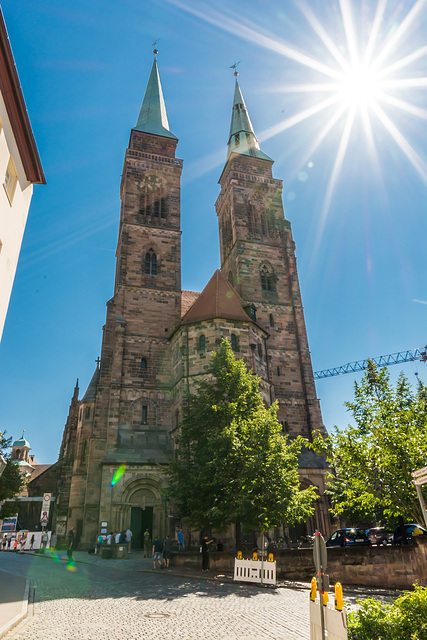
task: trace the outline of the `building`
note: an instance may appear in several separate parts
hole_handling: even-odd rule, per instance
[[[59,454],[63,470],[58,491],[57,530],[63,532],[73,527],[83,546],[92,544],[100,528],[117,531],[131,526],[137,546],[146,527],[163,537],[172,523],[162,490],[167,482],[162,470],[172,452],[186,393],[195,377],[205,375],[209,355],[225,336],[234,350],[261,378],[261,390],[267,402],[279,400],[279,418],[286,433],[311,437],[313,430],[324,430],[316,394],[299,287],[290,222],[285,219],[282,202],[282,182],[272,176],[273,159],[260,150],[236,76],[227,158],[219,180],[221,189],[216,204],[220,238],[221,264],[201,293],[181,289],[180,180],[183,162],[175,156],[178,140],[169,127],[155,53],[155,57],[137,123],[131,130],[120,186],[121,206],[114,295],[108,302],[100,359],[86,393],[79,402],[77,386],[74,392]],[[302,485],[316,484],[324,496],[325,461],[307,452],[300,459]],[[310,531],[317,527],[327,534],[330,524],[322,498],[308,527]],[[121,478],[116,484],[112,479],[119,468]]]
[[[46,183],[28,115],[3,16],[0,8],[0,181],[2,185],[0,189],[0,340],[2,334],[16,270],[23,236],[33,191],[33,184],[42,184]]]

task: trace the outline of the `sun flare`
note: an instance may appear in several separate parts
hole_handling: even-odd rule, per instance
[[[345,104],[350,107],[361,107],[368,106],[379,97],[380,83],[380,79],[377,73],[371,68],[359,65],[350,68],[347,73],[343,76],[339,91],[342,99]]]

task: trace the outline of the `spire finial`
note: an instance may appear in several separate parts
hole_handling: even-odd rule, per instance
[[[96,362],[97,366],[98,369],[101,361],[99,357],[98,357],[95,362]]]
[[[241,61],[236,62],[232,65],[228,68],[230,68],[234,69],[234,77],[235,75],[236,79],[239,74],[237,70],[237,65],[241,63],[240,62]]]
[[[153,52],[156,60],[157,53],[158,55],[157,43],[160,38],[157,38],[152,44],[153,48],[154,46]]]

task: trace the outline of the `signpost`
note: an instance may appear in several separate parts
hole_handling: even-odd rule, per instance
[[[422,493],[421,487],[427,483],[427,466],[416,471],[412,472],[413,483],[415,486],[420,504],[426,528],[427,528],[427,516],[426,507]]]
[[[43,495],[43,499],[41,512],[40,521],[42,528],[47,526],[48,524],[49,518],[49,514],[51,498],[52,494],[50,493],[44,493]]]

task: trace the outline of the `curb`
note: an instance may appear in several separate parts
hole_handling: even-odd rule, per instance
[[[26,577],[26,583],[20,613],[3,625],[0,629],[0,638],[4,637],[10,630],[16,626],[27,616],[28,608],[28,600],[29,596],[30,580]]]

